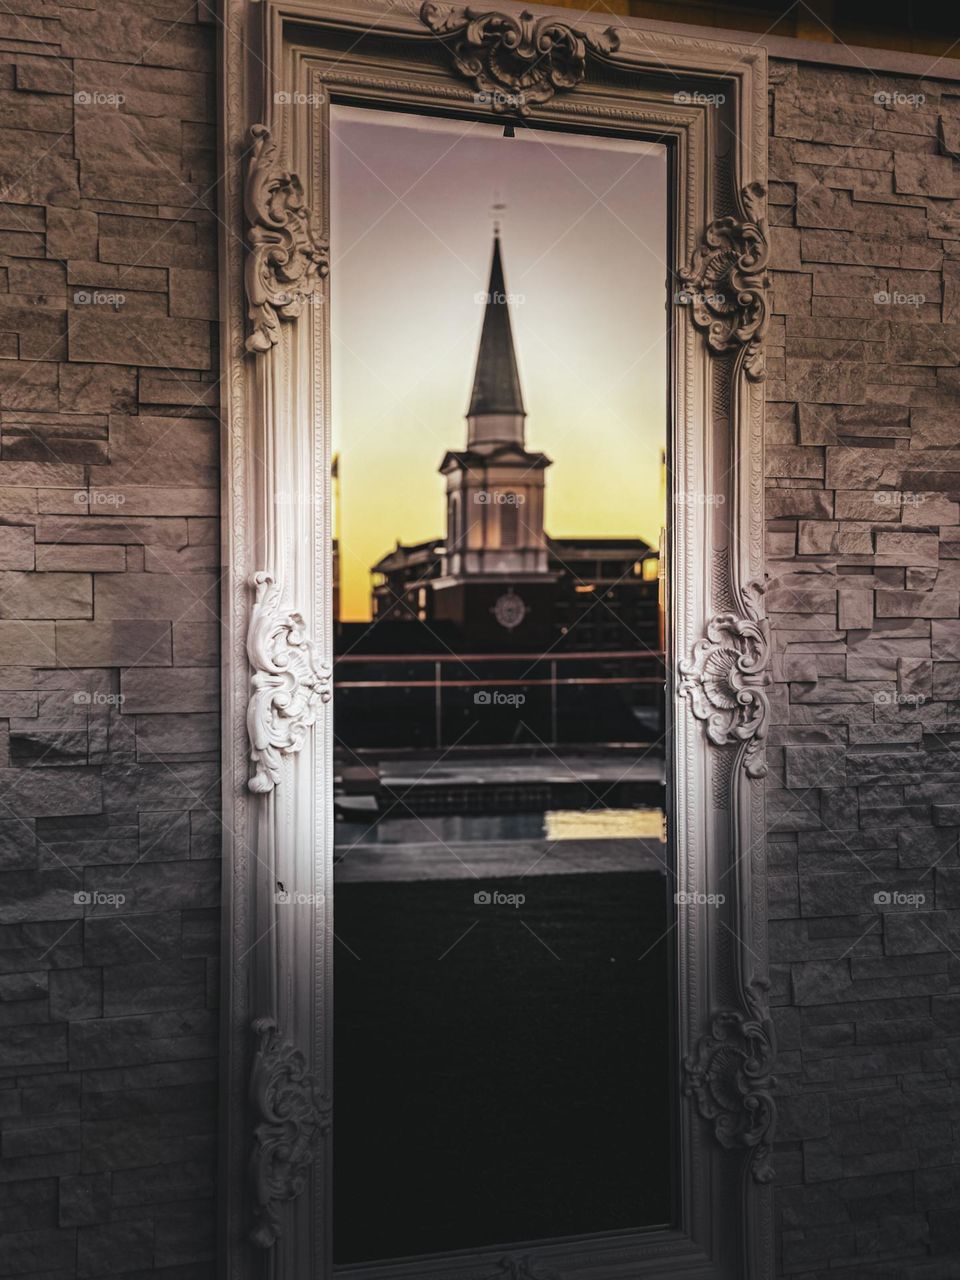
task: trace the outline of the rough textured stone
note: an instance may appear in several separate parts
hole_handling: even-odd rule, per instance
[[[34,568],[34,538],[32,526],[24,525],[0,526],[0,570],[30,570]]]
[[[0,572],[0,618],[18,621],[28,619],[88,618],[92,616],[92,582],[90,576],[85,574],[55,573],[36,574],[12,572]]]
[[[171,546],[186,546],[188,539],[187,521],[177,518],[133,519],[125,512],[123,517],[93,517],[45,516],[37,520],[36,533],[38,543],[91,543],[137,545],[149,545],[155,543]]]
[[[128,670],[122,675],[121,688],[124,697],[123,708],[124,714],[169,712],[176,713],[212,711],[216,709],[219,691],[217,678],[206,668],[190,668],[178,667],[168,671],[160,670]]]
[[[138,574],[129,572],[121,576],[111,575],[98,578],[95,587],[96,620],[104,622],[139,619],[167,619],[182,622],[203,622],[216,620],[219,603],[217,593],[219,580],[210,574],[177,575],[153,573]]]
[[[136,667],[169,665],[171,661],[170,623],[162,619],[145,619],[141,621],[128,620],[57,623],[56,648],[58,662],[69,667]]]
[[[214,26],[199,12],[162,0],[147,5],[89,0],[53,11],[28,0],[0,19],[7,64],[0,86],[0,251],[0,664],[0,796],[0,1183],[0,1274],[32,1280],[155,1276],[199,1280],[216,1269],[209,1231],[215,1221],[216,983],[219,828],[207,809],[193,827],[191,807],[215,804],[217,785],[218,452],[216,352],[216,161],[206,139],[216,119]],[[122,673],[180,667],[191,673],[172,685],[204,709],[128,715],[120,703]],[[124,94],[123,109],[72,98],[83,90]],[[122,298],[116,307],[75,301],[98,290]],[[178,841],[153,823],[171,812],[179,816]],[[108,906],[103,891],[125,900]]]
[[[0,389],[0,574],[41,612],[2,615],[0,649],[12,656],[0,712],[13,721],[12,753],[81,732],[90,765],[0,769],[0,788],[15,812],[0,825],[0,866],[31,921],[0,926],[3,1007],[43,1021],[5,1025],[0,1058],[21,1108],[3,1139],[3,1274],[49,1280],[118,1275],[194,1280],[212,1274],[216,1022],[202,968],[216,952],[218,821],[197,799],[216,794],[217,770],[209,761],[218,640],[216,431],[208,415],[217,400],[215,341],[214,163],[213,27],[170,3],[46,7],[32,0],[6,24],[8,69],[0,94],[11,123],[0,143],[5,209]],[[809,1280],[956,1280],[960,1250],[955,1208],[960,1182],[953,1133],[960,1022],[956,773],[960,453],[955,428],[960,291],[956,85],[927,77],[920,108],[876,103],[876,90],[917,92],[915,78],[873,75],[854,60],[851,70],[775,62],[771,145],[774,288],[767,446],[769,553],[782,577],[770,596],[775,668],[768,810],[771,839],[775,1011],[781,1043],[777,1205],[783,1273]],[[69,728],[75,690],[117,697],[124,686],[133,702],[83,712],[83,731]],[[77,88],[117,89],[129,97],[124,114],[71,101]],[[73,903],[74,871],[85,890],[125,893],[124,910]],[[127,295],[116,312],[69,301],[85,286]],[[894,892],[936,894],[921,910],[873,900]],[[925,294],[917,309],[876,304],[875,293]],[[798,556],[819,561],[830,583],[797,580]],[[34,534],[41,586],[20,585],[34,567]]]
[[[955,660],[960,662],[960,619],[931,621],[931,658],[936,659]]]
[[[873,592],[868,590],[850,589],[841,589],[838,594],[838,625],[843,630],[869,629],[873,623]]]
[[[905,151],[896,153],[894,170],[896,192],[901,193],[952,199],[960,198],[960,175],[954,162],[948,157],[921,155]]]
[[[776,662],[771,759],[767,822],[792,860],[774,894],[774,1000],[782,1062],[777,1200],[782,1256],[778,1273],[806,1280],[946,1280],[957,1272],[960,1240],[943,1207],[956,1198],[958,1159],[944,1121],[951,1115],[960,1032],[957,770],[954,751],[960,726],[960,630],[955,563],[960,554],[957,390],[960,271],[957,260],[960,167],[953,155],[938,153],[937,87],[922,107],[874,104],[875,83],[862,71],[779,63],[771,156],[784,251],[772,267],[812,275],[812,295],[779,287],[785,381],[768,381],[768,528],[781,584],[797,586],[798,556],[816,557],[837,574],[837,629],[807,647],[798,612],[774,594],[771,621]],[[814,724],[840,735],[818,742],[785,736]],[[784,438],[782,422],[796,423],[796,438]],[[884,92],[910,92],[893,78]],[[924,300],[898,307],[897,294]]]
[[[0,783],[7,798],[6,803],[11,813],[28,817],[55,816],[66,813],[79,814],[99,812],[102,801],[100,778],[93,769],[57,769],[51,772],[40,769],[21,770],[0,768]]]
[[[838,489],[836,501],[837,520],[864,520],[873,525],[881,521],[897,523],[900,519],[902,508],[902,494],[882,489]]]
[[[108,1220],[111,1212],[110,1174],[90,1175],[70,1175],[60,1179],[59,1212],[59,1223],[61,1227],[87,1225]]]
[[[876,555],[875,564],[886,565],[935,566],[939,564],[939,541],[936,534],[914,533],[898,533],[882,531],[875,535]]]
[[[104,1016],[205,1007],[205,966],[203,960],[191,959],[176,963],[152,961],[107,969],[104,981]]]
[[[154,1227],[151,1219],[145,1219],[115,1223],[99,1226],[80,1226],[77,1237],[77,1276],[90,1277],[119,1273],[138,1268],[149,1268],[153,1260],[153,1243]]]
[[[171,305],[171,314],[182,317],[213,320],[218,317],[217,277],[215,272],[185,268],[173,268],[170,273]]]
[[[216,490],[219,441],[216,422],[203,418],[175,418],[144,415],[128,417],[113,415],[110,425],[110,466],[95,466],[90,469],[89,478],[91,486],[126,484],[168,486],[182,483],[191,488],[202,486]]]
[[[876,608],[877,616],[883,618],[904,618],[911,617],[936,618],[955,618],[958,611],[958,592],[938,591],[929,592],[881,590],[876,593]]]
[[[126,565],[126,558],[122,547],[113,545],[99,546],[93,545],[63,546],[45,545],[41,544],[37,550],[36,561],[36,569],[47,572],[124,572]]]
[[[173,634],[174,662],[177,667],[216,666],[219,660],[220,646],[219,626],[215,622],[203,623],[178,623],[174,623]]]

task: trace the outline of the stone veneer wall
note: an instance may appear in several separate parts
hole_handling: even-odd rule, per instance
[[[7,728],[0,794],[0,1277],[51,1280],[106,1276],[206,1280],[213,1268],[218,877],[217,548],[213,26],[172,0],[82,6],[15,0],[0,15],[0,721]],[[957,403],[960,386],[960,86],[775,63],[771,187],[776,297],[768,418],[769,607],[777,650],[771,761],[771,930],[782,1086],[778,1202],[783,1274],[806,1280],[953,1280],[960,1272],[960,1173],[955,1096],[960,1068],[960,856],[960,775],[952,748],[960,728],[960,450]],[[924,894],[923,906],[874,900],[876,894]],[[877,89],[926,100],[875,104]]]
[[[0,1276],[48,1280],[115,1275],[200,1280],[213,1275],[217,1051],[218,853],[218,446],[215,331],[216,285],[215,28],[184,1],[9,0],[0,17],[0,779]]]
[[[782,1092],[777,1198],[782,1275],[815,1280],[955,1280],[960,1274],[960,756],[960,508],[960,84],[775,62],[770,160],[776,300],[767,429],[768,602],[776,653],[769,799],[773,992],[781,1051],[778,1077]]]

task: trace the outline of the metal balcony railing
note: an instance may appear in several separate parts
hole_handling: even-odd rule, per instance
[[[337,693],[372,691],[404,695],[413,690],[433,690],[433,746],[444,746],[445,692],[474,689],[477,706],[505,700],[505,690],[547,690],[549,746],[559,741],[560,695],[564,688],[624,689],[663,689],[665,680],[663,651],[593,650],[540,656],[524,653],[359,654],[347,653],[334,658],[334,683]],[[349,668],[359,668],[356,676],[345,674]],[[593,664],[594,671],[582,670],[587,663]],[[477,695],[490,690],[489,700]],[[377,672],[366,677],[363,668]],[[648,706],[659,700],[647,697]]]

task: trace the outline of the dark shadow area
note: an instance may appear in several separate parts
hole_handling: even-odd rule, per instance
[[[670,1219],[670,940],[663,937],[665,882],[660,872],[513,877],[490,882],[474,880],[341,884],[337,889],[336,1019],[336,1260],[357,1261],[665,1223]]]

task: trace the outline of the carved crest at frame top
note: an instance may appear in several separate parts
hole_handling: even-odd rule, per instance
[[[596,36],[578,29],[554,16],[536,17],[528,11],[517,14],[447,6],[432,0],[425,0],[420,11],[421,21],[449,47],[456,70],[476,85],[478,101],[490,105],[495,113],[527,115],[532,107],[549,101],[556,93],[575,88],[586,76],[588,52],[601,56],[613,54],[619,47],[619,36],[612,26]]]

